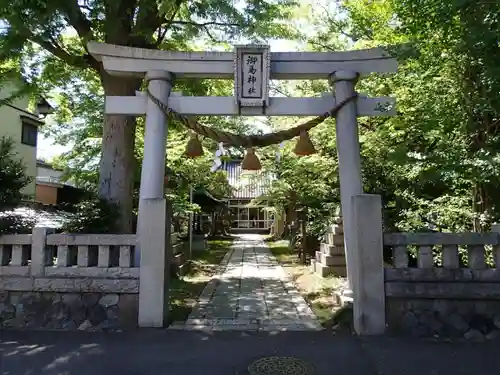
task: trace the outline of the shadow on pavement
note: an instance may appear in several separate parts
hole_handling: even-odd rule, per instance
[[[331,332],[292,332],[270,333],[216,332],[191,332],[156,330],[141,330],[127,333],[43,332],[1,332],[0,349],[1,353],[0,374],[5,375],[45,374],[74,375],[108,375],[112,374],[129,375],[149,374],[162,375],[215,375],[246,374],[246,368],[252,361],[262,357],[276,355],[298,357],[316,366],[316,375],[328,374],[343,375],[400,375],[492,375],[500,373],[500,346],[489,343],[480,344],[466,343],[443,343],[382,338],[360,339],[349,337],[333,336]]]
[[[367,374],[370,368],[368,362],[363,360],[359,343],[351,338],[332,337],[331,333],[319,332],[248,333],[240,332],[215,332],[211,333],[156,330],[142,330],[131,333],[41,332],[2,332],[2,341],[0,345],[2,353],[1,375],[43,374],[86,375],[122,374],[189,375],[201,374],[206,375],[245,374],[247,366],[253,361],[262,357],[277,355],[298,357],[311,363],[316,367],[316,374],[332,374],[331,369],[335,368],[335,374]]]

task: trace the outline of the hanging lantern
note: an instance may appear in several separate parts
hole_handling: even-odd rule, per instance
[[[195,158],[203,155],[204,153],[203,148],[197,134],[193,134],[187,144],[185,153],[186,155],[187,156],[191,158]]]
[[[296,144],[294,151],[295,154],[299,156],[305,156],[310,155],[316,153],[316,151],[307,131],[303,130],[300,134],[299,138]]]
[[[253,148],[247,148],[246,153],[241,165],[242,170],[252,171],[256,171],[261,170],[261,164]]]

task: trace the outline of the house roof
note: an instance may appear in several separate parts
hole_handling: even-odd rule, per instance
[[[61,171],[58,169],[54,168],[52,164],[49,163],[44,160],[40,159],[37,159],[36,163],[37,167],[41,167],[54,170],[57,171]]]
[[[269,173],[260,171],[256,174],[252,173],[247,173],[241,169],[242,160],[233,160],[222,163],[221,169],[227,173],[228,182],[233,188],[233,196],[230,198],[243,199],[252,199],[264,195],[268,190],[273,179],[273,176]]]
[[[6,101],[4,104],[24,114],[20,116],[25,118],[23,120],[33,121],[33,125],[37,126],[45,123],[42,118],[39,117],[39,114],[44,115],[50,114],[54,112],[54,108],[47,100],[44,96],[38,95],[36,98],[36,102],[34,112],[24,108],[20,108],[10,103],[8,98],[13,96],[11,91],[8,97],[7,95]],[[10,83],[12,83],[14,88],[20,88],[28,83],[24,77],[20,76],[19,75],[18,79],[10,79]],[[23,95],[31,97],[31,93],[26,91]]]

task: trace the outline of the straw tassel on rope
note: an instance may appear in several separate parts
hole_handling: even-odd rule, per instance
[[[307,156],[316,153],[316,151],[314,145],[311,140],[307,131],[303,130],[300,133],[299,138],[294,149],[294,153],[299,156]]]
[[[204,153],[203,148],[197,134],[192,134],[190,139],[187,144],[185,154],[190,158],[194,158],[202,156]]]
[[[262,169],[261,164],[253,148],[247,148],[246,153],[241,165],[242,170],[253,171],[257,171]]]

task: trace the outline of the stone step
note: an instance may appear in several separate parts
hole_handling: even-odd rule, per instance
[[[310,269],[312,273],[316,273],[316,263],[317,263],[316,259],[311,259]]]
[[[344,245],[344,239],[343,235],[335,234],[331,233],[327,233],[324,237],[324,241],[323,242],[328,244],[331,245]]]
[[[329,255],[343,255],[345,254],[344,247],[339,245],[337,246],[330,245],[323,243],[320,244],[320,249],[322,253]]]
[[[171,245],[172,247],[172,254],[178,254],[183,252],[186,244],[181,242],[179,242]]]
[[[344,255],[329,255],[322,253],[321,254],[321,263],[327,266],[346,266],[346,260]]]
[[[315,254],[315,259],[317,262],[321,262],[322,256],[322,252],[320,251],[316,251]]]
[[[335,291],[334,295],[335,303],[341,307],[349,306],[353,304],[353,297],[348,295],[346,295],[342,292],[344,291]]]
[[[175,255],[174,256],[172,260],[172,264],[176,265],[174,266],[179,266],[185,263],[186,259],[186,257],[184,253],[179,253]]]
[[[323,277],[333,276],[342,277],[346,277],[346,267],[344,266],[327,266],[318,262],[315,262],[315,267],[314,265],[315,272],[318,276]]]
[[[188,273],[190,266],[190,264],[188,263],[184,263],[179,266],[177,271],[179,276],[184,276]]]
[[[327,232],[328,234],[341,235],[343,234],[343,225],[341,224],[336,224],[329,226]]]
[[[343,223],[343,218],[341,216],[337,216],[336,218],[335,216],[334,223],[337,225],[342,225]]]

